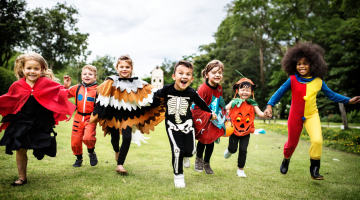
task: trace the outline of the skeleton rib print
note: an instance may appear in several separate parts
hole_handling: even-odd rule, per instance
[[[170,98],[167,103],[168,103],[168,114],[171,115],[175,115],[175,122],[178,124],[182,123],[181,116],[181,115],[185,116],[187,112],[189,105],[188,101],[185,99],[190,99],[190,97],[182,97],[178,96],[168,95]]]

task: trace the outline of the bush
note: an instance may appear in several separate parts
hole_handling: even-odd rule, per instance
[[[336,114],[328,116],[326,116],[321,118],[321,121],[324,122],[329,122],[327,123],[332,122],[342,122],[342,119],[340,115]]]
[[[2,95],[8,92],[8,90],[12,83],[16,81],[17,79],[13,71],[6,69],[2,67],[0,67],[0,79],[1,83],[0,84],[0,95]]]
[[[358,111],[354,110],[352,111],[348,113],[347,112],[347,117],[348,123],[356,123],[360,122],[360,110]]]

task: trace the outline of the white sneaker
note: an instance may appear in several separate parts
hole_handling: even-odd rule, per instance
[[[190,161],[188,157],[184,157],[183,161],[183,165],[185,168],[189,168],[190,166]]]
[[[184,175],[182,174],[178,174],[180,175],[174,175],[174,179],[175,187],[178,188],[185,188],[185,184]]]
[[[244,170],[237,169],[237,173],[238,177],[247,177],[245,173],[244,174]]]
[[[230,158],[232,154],[227,150],[229,149],[226,149],[224,153],[224,158],[226,159]]]

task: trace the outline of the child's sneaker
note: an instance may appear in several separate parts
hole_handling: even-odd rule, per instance
[[[244,174],[244,170],[237,169],[237,173],[238,177],[247,177],[245,173]]]
[[[227,159],[230,157],[231,157],[232,154],[227,150],[229,149],[226,149],[224,153],[224,158]]]
[[[81,167],[81,165],[83,161],[84,160],[76,159],[75,163],[71,166],[76,167]]]
[[[202,158],[200,158],[196,157],[194,168],[195,171],[199,172],[203,172],[204,163]]]
[[[174,175],[174,179],[175,187],[178,188],[185,188],[185,184],[184,175],[182,174],[178,174],[180,175]]]
[[[204,169],[206,173],[207,174],[212,175],[210,174],[214,174],[214,173],[211,168],[210,165],[210,163],[208,162],[204,162]]]
[[[183,161],[183,165],[185,168],[189,168],[190,166],[190,161],[188,157],[184,157]]]
[[[98,162],[98,160],[95,152],[91,154],[89,154],[90,161],[90,165],[92,166],[95,166]]]

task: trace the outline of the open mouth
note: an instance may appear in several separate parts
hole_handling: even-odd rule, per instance
[[[188,81],[180,81],[181,85],[183,85],[183,86],[187,84]]]
[[[248,128],[245,130],[239,130],[235,125],[235,128],[239,133],[248,131],[250,127],[249,125]],[[242,123],[241,128],[245,126],[243,125]]]

